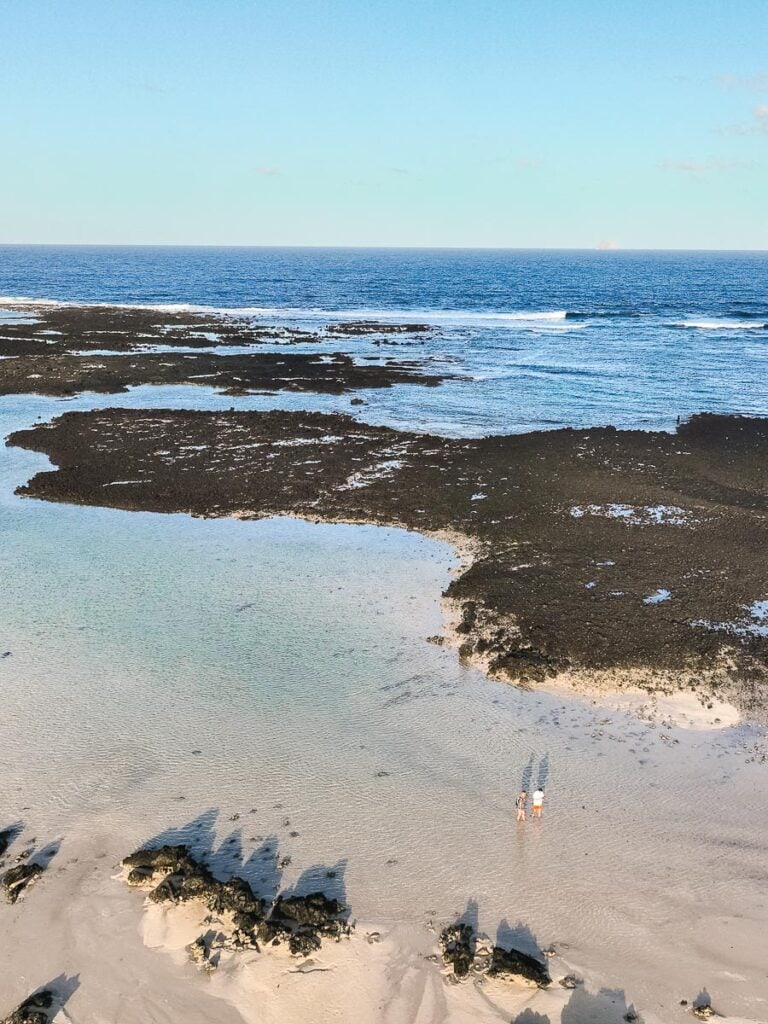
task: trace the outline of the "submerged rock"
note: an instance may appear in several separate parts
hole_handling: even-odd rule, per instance
[[[54,995],[50,990],[44,990],[28,998],[7,1017],[2,1020],[0,1024],[49,1024],[50,1017],[48,1011],[52,1008]]]
[[[7,901],[14,904],[19,898],[42,874],[44,869],[41,865],[37,864],[22,863],[10,869],[3,877],[1,883],[6,892]]]

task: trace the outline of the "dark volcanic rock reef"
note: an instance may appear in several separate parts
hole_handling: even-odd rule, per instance
[[[420,325],[368,324],[332,325],[322,334],[258,325],[242,317],[124,307],[76,306],[26,306],[10,313],[10,322],[0,322],[0,395],[34,393],[61,396],[86,391],[113,393],[144,384],[208,385],[233,395],[264,391],[309,391],[335,394],[363,388],[381,388],[403,383],[437,386],[445,377],[422,372],[420,362],[372,359],[356,362],[348,353],[294,353],[254,351],[236,353],[217,351],[228,346],[251,347],[278,342],[323,342],[337,335],[378,333],[383,334],[411,334],[423,329]],[[211,350],[186,352],[173,349]]]
[[[224,394],[239,395],[256,392],[305,391],[339,394],[356,389],[389,387],[402,382],[436,387],[444,378],[420,373],[414,364],[406,361],[364,364],[356,363],[349,355],[338,353],[322,355],[289,353],[263,353],[243,355],[153,353],[147,354],[97,356],[21,356],[0,361],[0,394],[40,393],[50,395],[69,395],[84,391],[111,393],[127,391],[129,387],[150,384],[204,385],[222,390]]]
[[[346,919],[346,908],[338,901],[318,892],[302,895],[281,894],[271,903],[254,893],[248,881],[236,876],[225,881],[217,880],[207,867],[192,856],[185,845],[140,850],[124,859],[123,867],[128,869],[127,882],[131,885],[151,890],[148,897],[152,902],[177,904],[197,899],[215,916],[217,927],[200,936],[187,948],[191,959],[206,970],[215,969],[220,950],[259,950],[262,946],[286,944],[294,955],[308,955],[320,948],[324,939],[338,940],[350,934],[351,928]]]
[[[294,514],[313,519],[402,525],[418,531],[451,533],[471,544],[475,559],[445,592],[456,611],[461,656],[483,664],[492,675],[527,685],[555,676],[613,685],[639,684],[652,691],[691,686],[706,699],[717,693],[755,714],[764,706],[768,644],[765,598],[768,573],[768,420],[704,415],[681,426],[676,434],[618,431],[612,428],[568,430],[462,440],[403,433],[340,416],[305,413],[218,413],[183,411],[109,410],[67,414],[51,423],[13,434],[8,442],[48,454],[59,470],[37,474],[20,493],[50,500],[206,516]]]

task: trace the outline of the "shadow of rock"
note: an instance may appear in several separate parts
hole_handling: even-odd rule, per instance
[[[527,925],[520,921],[511,926],[505,917],[498,925],[496,937],[496,945],[506,949],[514,949],[537,959],[542,960],[541,948],[535,935]]]
[[[521,1014],[514,1018],[512,1024],[551,1024],[550,1019],[548,1015],[544,1015],[526,1008]]]
[[[71,976],[61,975],[48,984],[40,987],[17,1007],[8,1017],[4,1018],[0,1024],[49,1024],[59,1011],[63,1009],[72,995],[80,986],[79,975]]]
[[[243,863],[239,872],[246,881],[266,899],[272,902],[276,898],[280,888],[282,876],[277,836],[273,835],[266,837],[260,845],[247,858]]]
[[[474,935],[477,935],[479,930],[479,910],[477,900],[469,897],[465,911],[460,915],[456,922],[457,925],[468,925],[472,930]]]
[[[0,859],[4,856],[10,846],[21,833],[23,829],[23,823],[18,821],[0,830]]]
[[[626,1021],[637,1020],[634,1009],[627,1004],[625,994],[622,990],[601,989],[597,994],[591,994],[582,988],[577,988],[573,992],[568,1004],[562,1009],[561,1024],[622,1024]]]
[[[141,843],[142,848],[155,848],[166,846],[185,845],[197,859],[207,859],[214,849],[216,841],[215,825],[219,814],[218,809],[210,809],[185,825],[167,829],[156,836]]]
[[[717,1016],[713,1009],[711,996],[705,988],[701,990],[693,1001],[692,1006],[693,1015],[698,1019],[707,1020],[713,1016]]]
[[[289,896],[305,896],[311,893],[321,891],[331,898],[341,903],[346,903],[346,893],[345,876],[347,864],[347,859],[341,859],[331,866],[320,864],[314,865],[304,871],[290,889],[282,895]]]
[[[51,1015],[55,1016],[58,1012],[64,1008],[71,997],[77,990],[80,986],[80,975],[67,976],[62,974],[44,986],[37,990],[37,994],[42,991],[48,990],[52,993],[53,997],[51,1008]]]

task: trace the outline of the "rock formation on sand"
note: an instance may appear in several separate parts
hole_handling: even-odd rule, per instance
[[[457,923],[444,929],[440,937],[443,963],[452,969],[456,979],[466,978],[469,974],[520,981],[534,984],[542,989],[551,985],[551,978],[545,962],[523,952],[513,949],[505,949],[499,945],[491,946],[478,941],[472,926],[465,923]]]
[[[39,863],[22,863],[10,869],[4,874],[0,883],[4,889],[8,902],[15,903],[27,890],[30,886],[36,882],[43,873],[44,869]]]
[[[8,1016],[2,1020],[0,1024],[49,1024],[50,1018],[49,1012],[53,1006],[54,994],[49,990],[44,990],[31,996],[21,1004]]]
[[[307,955],[319,949],[324,938],[338,940],[350,934],[352,929],[346,918],[346,908],[337,900],[318,892],[301,895],[280,894],[272,904],[254,893],[249,883],[236,875],[225,882],[215,878],[208,868],[192,856],[185,845],[140,850],[124,859],[122,866],[128,870],[127,881],[129,885],[150,889],[148,900],[158,904],[175,904],[198,900],[217,918],[218,932],[203,934],[188,947],[190,958],[204,968],[213,969],[216,965],[216,949],[258,950],[267,945],[277,946],[285,943],[294,955]]]

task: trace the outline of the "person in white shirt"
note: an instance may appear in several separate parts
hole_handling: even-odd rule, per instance
[[[532,799],[532,809],[534,818],[541,818],[542,816],[544,794],[543,787],[539,787],[533,794]]]

